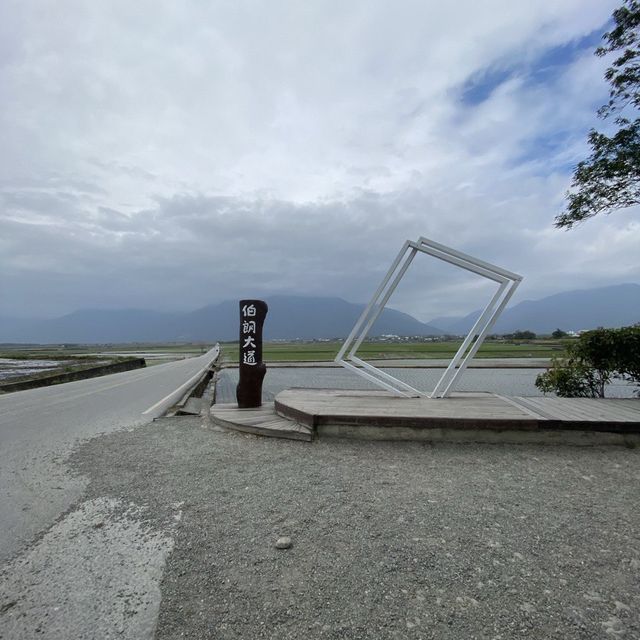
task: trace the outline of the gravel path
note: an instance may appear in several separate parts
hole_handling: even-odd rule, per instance
[[[78,449],[70,461],[75,470],[90,477],[86,501],[107,497],[143,509],[149,531],[170,534],[174,548],[166,563],[156,638],[274,638],[467,639],[554,638],[640,638],[640,451],[621,448],[478,445],[436,445],[328,440],[311,444],[266,439],[205,429],[200,418],[173,418],[91,440]],[[292,547],[281,551],[274,546],[279,536],[291,537]]]

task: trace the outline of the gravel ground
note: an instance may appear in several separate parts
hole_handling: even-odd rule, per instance
[[[85,500],[112,499],[137,506],[146,514],[144,524],[150,532],[170,532],[173,548],[166,562],[156,638],[281,638],[406,638],[463,639],[558,638],[640,638],[640,464],[640,450],[559,446],[439,445],[329,440],[308,444],[213,431],[199,418],[173,418],[97,438],[81,446],[70,461],[75,470],[91,478]],[[275,549],[279,536],[291,536],[292,548]]]

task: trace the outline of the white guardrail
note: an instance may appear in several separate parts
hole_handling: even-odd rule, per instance
[[[206,364],[195,374],[175,390],[148,409],[143,412],[142,415],[151,415],[155,418],[160,416],[168,409],[175,404],[192,388],[196,386],[200,380],[212,366],[219,356],[220,351],[220,347],[218,343],[205,354],[198,357],[206,359]]]

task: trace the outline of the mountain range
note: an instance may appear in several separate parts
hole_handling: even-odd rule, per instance
[[[239,327],[239,314],[238,301],[233,300],[210,305],[187,313],[165,313],[135,309],[109,310],[80,310],[59,318],[44,320],[0,318],[0,343],[92,343],[229,341],[238,339]],[[333,297],[274,296],[266,299],[270,309],[264,327],[264,340],[293,339],[325,339],[347,336],[366,305],[352,303]],[[419,321],[412,316],[387,307],[372,328],[371,335],[393,334],[402,335],[442,335],[442,331]]]
[[[238,336],[238,302],[234,300],[209,305],[191,312],[167,313],[136,309],[103,310],[85,309],[55,319],[33,319],[0,317],[0,343],[96,343],[222,341],[236,340]],[[523,301],[505,310],[492,331],[496,333],[510,333],[517,330],[531,330],[539,334],[550,333],[557,328],[567,331],[594,328],[599,326],[612,327],[629,325],[640,321],[640,284],[623,284],[593,289],[564,292],[534,301]],[[365,306],[332,297],[274,296],[266,299],[269,309],[264,331],[265,340],[290,339],[324,339],[346,337]],[[445,334],[460,335],[467,333],[479,315],[480,310],[463,317],[438,317],[426,324],[409,315],[387,307],[370,332],[371,336],[390,334],[405,336],[437,336]]]
[[[506,309],[499,318],[492,330],[496,334],[511,333],[518,330],[530,330],[540,334],[549,334],[557,328],[567,331],[576,331],[601,327],[615,327],[631,325],[640,322],[640,285],[631,283],[591,289],[569,291],[549,296],[535,301],[527,300]],[[463,317],[436,317],[429,323],[449,334],[464,335],[471,329],[482,311],[478,310]]]

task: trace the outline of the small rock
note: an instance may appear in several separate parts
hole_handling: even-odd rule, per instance
[[[276,542],[276,548],[281,549],[286,549],[291,547],[292,546],[292,542],[290,537],[280,537]]]
[[[15,600],[7,602],[0,606],[0,614],[3,614],[17,604],[17,600]]]

